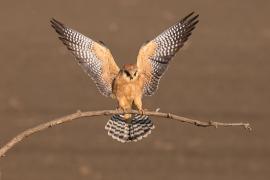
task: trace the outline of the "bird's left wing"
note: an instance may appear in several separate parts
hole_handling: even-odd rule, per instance
[[[172,58],[176,53],[184,44],[187,40],[195,26],[198,22],[198,15],[194,15],[194,13],[191,13],[177,23],[166,30],[151,41],[141,47],[137,59],[137,64],[139,71],[142,76],[144,84],[144,95],[153,95],[157,89],[160,79],[166,70],[169,63]]]
[[[106,96],[110,96],[112,93],[112,84],[114,79],[118,73],[119,69],[109,49],[102,44],[98,43],[78,32],[66,26],[62,23],[54,19],[50,21],[52,26],[59,35],[59,38],[67,47],[73,54],[76,57],[77,61],[82,68],[92,79],[101,93]]]

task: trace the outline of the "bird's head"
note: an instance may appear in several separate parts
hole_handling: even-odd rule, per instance
[[[122,69],[121,71],[124,78],[125,79],[128,81],[133,81],[137,79],[138,77],[138,69],[136,64],[125,64]]]

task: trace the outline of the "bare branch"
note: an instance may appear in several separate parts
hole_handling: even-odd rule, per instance
[[[103,110],[99,111],[90,111],[84,112],[78,111],[75,113],[61,117],[51,121],[36,126],[32,128],[26,130],[16,136],[12,139],[0,149],[0,157],[3,157],[7,151],[14,147],[15,145],[23,140],[29,136],[33,134],[47,129],[48,128],[65,123],[70,122],[79,118],[86,117],[99,116],[104,115],[106,116],[116,114],[123,114],[123,112],[116,110]],[[248,123],[226,123],[211,121],[205,122],[197,120],[187,118],[179,116],[169,113],[162,113],[157,110],[155,111],[145,111],[144,113],[145,115],[154,116],[172,119],[182,122],[192,124],[196,126],[205,127],[212,127],[210,126],[217,128],[218,126],[222,126],[226,127],[231,126],[241,126],[245,128],[246,129],[251,130],[250,124]],[[133,110],[125,113],[135,114],[139,114],[141,113],[135,110]]]

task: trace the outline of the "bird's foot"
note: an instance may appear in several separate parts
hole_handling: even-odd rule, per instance
[[[118,113],[123,113],[124,111],[124,109],[120,107],[117,107],[116,110]]]
[[[129,119],[133,116],[130,114],[124,114],[124,119],[128,120]]]
[[[124,108],[119,107],[115,110],[120,114],[118,115],[122,115],[120,116],[127,120],[128,119],[132,118],[131,117],[131,114],[127,114],[128,112],[128,110]]]
[[[128,110],[124,108],[120,107],[119,106],[116,110],[120,113],[123,113],[124,114],[128,112]]]
[[[140,109],[138,110],[142,116],[143,115],[144,115],[146,111],[149,111],[146,109]]]

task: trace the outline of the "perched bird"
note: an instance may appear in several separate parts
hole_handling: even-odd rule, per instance
[[[166,30],[152,40],[147,42],[140,48],[136,64],[126,64],[120,69],[115,62],[110,50],[101,42],[97,42],[72,29],[60,22],[54,19],[50,21],[52,26],[59,35],[59,39],[63,42],[76,58],[78,63],[82,68],[92,79],[95,83],[101,94],[105,96],[115,98],[118,102],[118,108],[126,112],[132,109],[134,104],[141,113],[133,115],[129,114],[119,115],[113,115],[104,128],[108,131],[108,135],[121,142],[130,142],[140,140],[150,134],[154,126],[149,117],[143,114],[142,99],[143,95],[150,96],[156,92],[160,79],[165,72],[171,59],[184,44],[188,39],[192,32],[198,22],[198,16],[193,12],[188,15]]]

